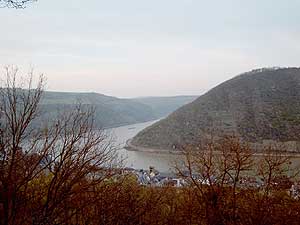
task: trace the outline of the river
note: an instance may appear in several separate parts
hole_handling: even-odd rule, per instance
[[[129,151],[124,148],[127,140],[132,138],[139,132],[145,128],[153,124],[159,120],[155,120],[157,121],[152,121],[148,122],[135,124],[109,129],[108,131],[114,136],[116,145],[120,148],[119,152],[121,156],[125,158],[125,166],[130,167],[136,169],[149,169],[149,166],[152,166],[159,171],[169,173],[173,171],[175,161],[182,157],[182,156],[170,154],[166,153],[167,154],[149,153],[145,152]]]
[[[149,166],[153,166],[156,169],[161,172],[170,173],[174,170],[174,166],[176,161],[183,160],[183,156],[174,154],[164,153],[159,153],[131,151],[124,149],[127,140],[133,138],[136,134],[142,130],[158,121],[157,119],[156,121],[152,121],[148,122],[129,125],[110,129],[106,130],[113,135],[115,139],[115,143],[119,148],[119,153],[121,157],[125,158],[125,166],[130,167],[136,169],[149,169]],[[291,157],[290,160],[292,163],[291,167],[300,171],[300,155],[298,154]],[[254,156],[254,161],[258,162],[262,155],[259,154]]]

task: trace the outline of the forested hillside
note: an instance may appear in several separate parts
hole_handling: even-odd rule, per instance
[[[159,97],[135,98],[131,99],[119,98],[96,93],[79,93],[57,92],[45,92],[40,104],[42,113],[41,114],[43,120],[48,120],[56,117],[60,113],[74,109],[79,103],[87,107],[95,107],[96,126],[101,127],[112,127],[149,121],[161,118],[166,116],[180,107],[194,100],[197,97],[191,96]]]
[[[286,142],[290,142],[294,150],[299,148],[296,143],[292,142],[299,140],[300,120],[300,68],[271,68],[269,69],[261,69],[242,74],[214,88],[193,102],[180,108],[165,119],[153,125],[140,133],[133,139],[132,143],[137,146],[147,147],[161,149],[172,149],[179,145],[197,142],[207,135],[235,135],[239,136],[244,140],[258,145],[272,141]]]

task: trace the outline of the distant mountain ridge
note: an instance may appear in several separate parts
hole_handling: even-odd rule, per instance
[[[85,93],[63,92],[52,92],[46,91],[43,96],[40,105],[42,118],[47,120],[56,117],[59,111],[72,109],[79,103],[83,105],[89,105],[95,107],[96,126],[108,128],[109,127],[114,127],[131,124],[145,122],[158,119],[167,115],[181,106],[191,101],[191,97],[184,97],[180,96],[176,97],[165,97],[161,98],[157,97],[152,98],[124,99],[118,98],[97,93]]]
[[[300,133],[300,68],[266,68],[248,72],[235,77],[212,89],[208,92],[191,103],[180,108],[165,119],[140,132],[131,142],[133,146],[140,146],[145,148],[173,150],[178,145],[188,144],[197,142],[210,133],[217,135],[235,134],[239,136],[244,140],[252,143],[259,147],[263,146],[274,141],[288,143],[291,145],[290,151],[300,151],[299,139]]]
[[[174,111],[182,106],[191,102],[195,100],[199,96],[193,96],[184,95],[180,96],[162,97],[143,97],[132,99],[138,102],[149,106],[154,112],[156,117],[159,118],[165,117]]]

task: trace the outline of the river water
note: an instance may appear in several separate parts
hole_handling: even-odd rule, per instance
[[[152,166],[159,171],[169,173],[174,171],[174,167],[175,161],[178,161],[182,156],[170,154],[152,153],[132,151],[129,151],[124,148],[127,140],[132,138],[140,131],[158,121],[159,120],[153,121],[147,122],[130,125],[109,129],[109,133],[114,136],[116,144],[120,148],[119,152],[121,156],[125,158],[125,166],[130,167],[136,169],[149,169],[149,166]]]
[[[127,140],[133,138],[136,134],[142,130],[158,121],[159,120],[153,121],[124,126],[119,127],[106,130],[115,138],[115,143],[118,147],[119,155],[123,158],[125,158],[125,166],[130,167],[136,169],[149,169],[149,166],[153,166],[156,169],[161,172],[170,173],[174,171],[175,163],[184,160],[184,158],[182,155],[178,155],[166,153],[159,153],[131,151],[124,149]],[[291,157],[292,168],[296,169],[300,172],[300,155]],[[258,162],[262,156],[256,155],[258,156],[254,156],[254,161]]]

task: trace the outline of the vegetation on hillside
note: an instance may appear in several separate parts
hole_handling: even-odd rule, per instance
[[[176,165],[177,173],[186,183],[180,188],[170,186],[156,187],[139,185],[134,174],[124,170],[110,139],[103,131],[94,129],[93,111],[79,106],[74,110],[61,114],[53,124],[47,124],[39,129],[30,126],[39,115],[39,109],[43,88],[43,81],[42,77],[34,88],[30,77],[26,92],[19,92],[16,71],[8,70],[5,88],[1,88],[0,97],[1,106],[0,143],[0,225],[48,224],[151,224],[216,224],[298,224],[300,206],[299,193],[289,193],[290,185],[299,180],[298,169],[292,170],[289,158],[280,154],[273,154],[272,148],[259,162],[254,160],[252,149],[246,144],[242,144],[236,137],[227,137],[219,141],[211,140],[200,144],[183,146],[181,150],[186,159]],[[260,178],[263,182],[258,185],[253,185],[253,178]]]
[[[194,143],[199,138],[204,137],[211,134],[230,135],[234,134],[240,136],[242,140],[259,145],[271,140],[282,142],[299,141],[300,117],[300,68],[271,68],[267,69],[254,70],[236,77],[214,88],[193,102],[182,107],[163,120],[155,124],[141,132],[133,139],[132,144],[144,147],[162,149],[174,149],[178,145]],[[287,147],[287,151],[300,151],[297,146],[290,149]]]
[[[66,110],[73,110],[79,103],[84,106],[89,107],[93,107],[95,110],[95,118],[96,122],[95,126],[100,127],[98,128],[115,127],[130,124],[139,123],[157,119],[152,109],[148,106],[138,102],[128,99],[121,99],[96,93],[75,93],[49,92],[45,92],[41,100],[41,109],[43,112],[43,117],[48,119],[52,119],[57,117],[58,113],[62,108]]]
[[[96,93],[80,93],[58,92],[44,92],[43,96],[40,103],[43,117],[43,120],[55,119],[58,115],[58,113],[61,109],[70,110],[74,109],[78,103],[95,109],[96,127],[115,127],[130,124],[145,122],[162,118],[184,105],[195,99],[195,97],[186,96],[164,97],[158,97],[123,99]]]

